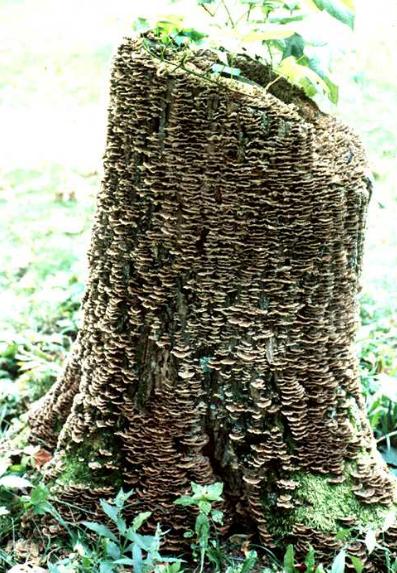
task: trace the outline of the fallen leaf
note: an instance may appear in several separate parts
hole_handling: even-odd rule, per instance
[[[44,449],[40,449],[34,454],[33,458],[35,467],[39,468],[50,461],[53,457],[51,453]]]

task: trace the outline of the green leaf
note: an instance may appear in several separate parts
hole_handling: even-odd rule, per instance
[[[301,35],[295,33],[285,40],[283,53],[282,55],[283,59],[288,57],[293,56],[298,59],[304,55],[304,51],[305,43]]]
[[[305,559],[304,563],[306,566],[306,573],[310,573],[314,572],[315,564],[315,552],[312,546],[310,548]]]
[[[111,562],[101,561],[99,565],[99,573],[115,573],[115,571],[116,571]]]
[[[124,492],[122,488],[121,488],[118,493],[114,501],[115,505],[120,509],[122,509],[126,501],[133,495],[134,491],[132,488],[130,491]]]
[[[115,561],[115,564],[125,565],[129,565],[133,566],[134,564],[134,563],[133,559],[125,557],[122,558]]]
[[[213,73],[217,74],[230,76],[234,77],[239,76],[241,72],[239,68],[232,67],[221,64],[213,64],[211,69]]]
[[[173,37],[174,41],[179,45],[187,44],[191,43],[201,45],[203,40],[208,37],[208,34],[199,31],[192,28],[185,28],[180,30],[178,34]]]
[[[101,498],[100,503],[100,504],[105,514],[115,523],[117,523],[119,516],[119,509],[115,506],[102,499]]]
[[[328,93],[327,94],[331,102],[336,105],[339,99],[339,87],[335,84],[321,67],[319,62],[317,58],[306,58],[307,62],[307,66],[315,72],[325,83],[328,89]]]
[[[44,484],[40,484],[35,487],[32,490],[30,494],[30,503],[34,506],[40,505],[41,504],[47,502],[50,494],[49,489]]]
[[[197,0],[198,5],[204,5],[211,4],[215,2],[215,0]]]
[[[397,467],[397,448],[390,446],[389,448],[380,450],[382,456],[384,460],[385,460],[387,464]]]
[[[342,549],[337,555],[334,560],[331,568],[330,573],[345,573],[345,569],[346,555],[345,551]]]
[[[195,524],[195,531],[198,538],[201,546],[206,545],[208,541],[210,528],[209,521],[207,516],[203,514],[199,514],[196,519]]]
[[[285,573],[295,573],[294,549],[293,545],[288,545],[286,552],[284,556],[283,564],[285,571]]]
[[[132,29],[137,32],[142,33],[148,31],[150,28],[150,24],[148,20],[144,18],[140,17],[139,17],[133,22],[132,27]]]
[[[210,502],[202,500],[203,501],[199,501],[198,506],[200,511],[206,515],[208,515],[211,511],[211,509],[212,507]]]
[[[137,545],[134,544],[132,549],[133,561],[133,567],[134,573],[142,573],[143,569],[143,556],[141,548]]]
[[[119,559],[121,556],[121,552],[120,548],[118,544],[110,540],[106,540],[105,548],[107,556],[112,558],[114,560]]]
[[[132,529],[133,529],[135,533],[142,525],[152,514],[152,512],[142,512],[137,515],[134,519],[132,523]]]
[[[0,486],[4,487],[8,489],[16,489],[18,490],[33,487],[33,484],[28,480],[22,477],[15,475],[5,475],[0,478]]]
[[[246,554],[245,559],[240,569],[239,573],[250,573],[251,571],[254,567],[257,561],[258,557],[257,551],[251,550]]]
[[[223,491],[223,483],[221,482],[216,482],[207,486],[207,494],[206,496],[208,500],[213,501],[220,501],[223,499],[221,498]]]
[[[373,529],[369,529],[366,534],[364,542],[366,546],[368,553],[371,554],[374,550],[377,544],[376,535],[374,530]]]
[[[335,537],[336,540],[341,541],[345,541],[351,537],[351,532],[349,529],[345,528],[340,528],[336,534]]]
[[[96,522],[92,522],[84,521],[81,523],[90,530],[94,532],[101,537],[103,537],[111,540],[117,543],[117,539],[113,532],[105,525],[101,523]]]
[[[127,538],[134,543],[130,547],[131,552],[134,544],[138,545],[142,549],[147,552],[151,552],[157,543],[156,536],[146,535],[142,535],[133,531],[131,527],[128,531]]]
[[[188,506],[193,505],[197,502],[192,498],[194,497],[186,496],[181,496],[181,497],[176,499],[174,502],[174,504],[184,506]]]
[[[270,15],[268,19],[270,23],[289,24],[294,22],[298,22],[304,20],[305,16],[303,13],[302,14],[298,14],[289,16],[284,16]]]
[[[211,514],[212,519],[215,523],[222,524],[223,524],[223,520],[224,516],[223,512],[219,510],[213,510]]]
[[[352,556],[349,556],[355,571],[355,573],[362,573],[362,572],[364,569],[364,564],[358,557],[354,556],[350,555]]]
[[[308,97],[312,97],[321,89],[327,96],[329,93],[328,87],[325,81],[314,71],[305,65],[301,65],[294,56],[290,56],[282,60],[277,70],[279,74],[287,79],[291,83],[303,89]]]
[[[347,25],[352,29],[354,28],[354,22],[355,18],[354,11],[350,8],[349,8],[347,3],[342,0],[313,0],[314,3],[320,11],[325,11],[338,20]]]
[[[293,35],[296,31],[292,28],[289,28],[284,25],[269,24],[261,27],[261,29],[257,31],[254,31],[242,36],[242,41],[247,43],[254,42],[261,42],[273,40],[278,40],[286,38]]]

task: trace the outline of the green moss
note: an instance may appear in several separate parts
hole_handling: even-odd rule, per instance
[[[294,493],[295,509],[285,512],[275,511],[268,508],[270,513],[268,525],[271,532],[277,539],[290,532],[294,524],[299,523],[318,531],[336,534],[343,529],[343,523],[339,520],[353,516],[356,520],[356,526],[380,528],[391,509],[391,507],[378,504],[367,505],[360,502],[353,490],[353,482],[350,476],[346,478],[344,482],[339,484],[328,483],[330,476],[303,472],[298,472],[290,477],[299,484]]]
[[[86,461],[80,461],[80,458],[74,457],[70,455],[66,455],[62,457],[63,467],[62,473],[58,476],[57,481],[65,484],[76,483],[83,484],[87,484],[92,483],[97,476],[94,476],[94,472],[89,468]]]
[[[65,484],[75,483],[82,484],[107,485],[120,486],[122,485],[119,472],[106,469],[105,465],[106,461],[101,455],[100,450],[105,450],[113,452],[112,461],[119,458],[119,453],[114,443],[114,435],[104,433],[100,436],[90,436],[84,444],[76,444],[69,450],[62,455],[63,471],[57,476],[57,482]],[[90,467],[94,462],[96,467]]]

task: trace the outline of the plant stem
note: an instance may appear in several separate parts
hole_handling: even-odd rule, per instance
[[[273,80],[267,84],[264,88],[265,91],[268,92],[269,88],[272,86],[282,78],[284,76],[279,75]]]
[[[232,28],[235,29],[235,24],[227,4],[225,0],[221,0],[221,3],[225,10],[229,21]]]
[[[391,432],[387,434],[376,440],[377,443],[380,443],[384,441],[388,441],[390,437],[397,436],[397,430],[392,432]]]
[[[200,6],[206,11],[204,12],[206,12],[212,17],[216,16],[215,15],[215,13],[211,12],[211,10],[204,4]]]

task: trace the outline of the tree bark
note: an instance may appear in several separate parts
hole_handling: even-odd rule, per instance
[[[358,279],[362,260],[365,218],[369,192],[363,148],[355,135],[333,117],[325,115],[282,80],[273,85],[273,95],[258,85],[208,77],[212,54],[191,55],[183,65],[175,54],[173,64],[156,57],[148,40],[127,40],[120,46],[113,67],[104,181],[99,196],[89,256],[90,274],[84,302],[84,320],[79,337],[63,376],[33,412],[31,420],[32,437],[56,452],[45,472],[62,498],[88,508],[120,487],[136,489],[128,511],[153,510],[153,520],[172,528],[169,544],[176,547],[191,519],[187,509],[172,503],[194,483],[224,482],[227,527],[257,531],[265,545],[294,542],[303,552],[310,542],[324,556],[338,547],[337,534],[341,528],[379,527],[395,502],[395,483],[377,453],[366,416],[353,344],[356,327]],[[242,58],[240,64],[246,76],[262,84],[268,82],[267,69]],[[352,541],[350,551],[364,556],[363,543]],[[395,530],[391,527],[388,540],[392,547]]]

